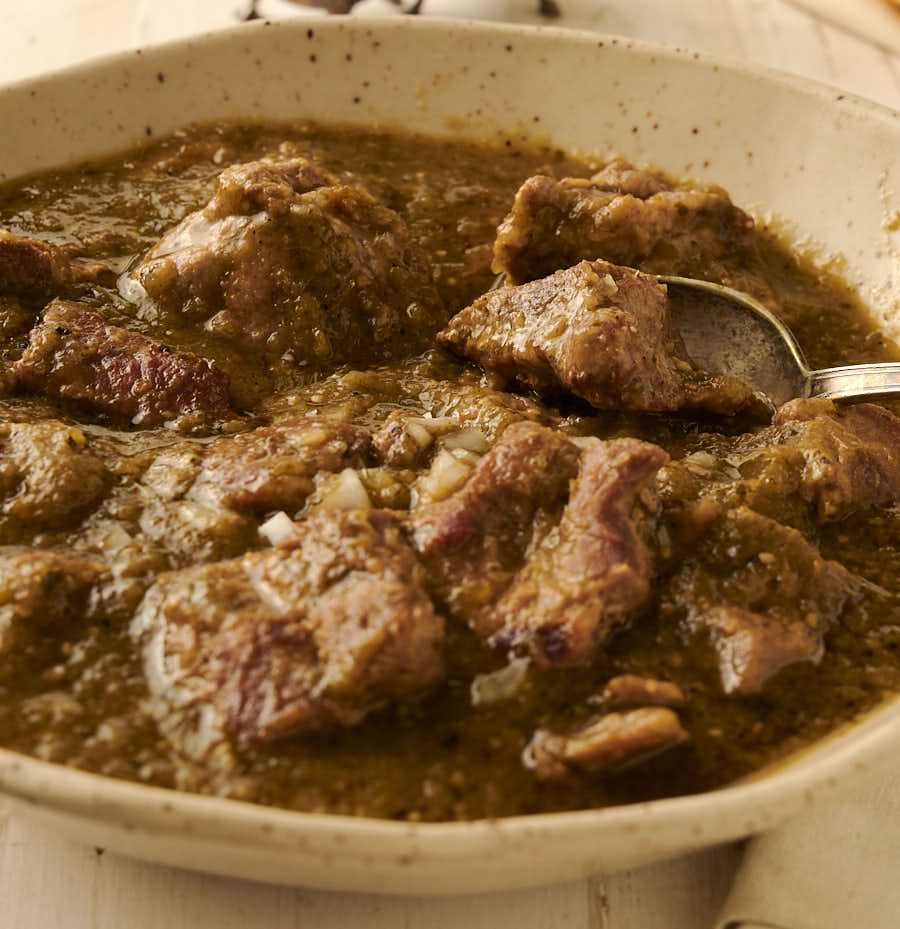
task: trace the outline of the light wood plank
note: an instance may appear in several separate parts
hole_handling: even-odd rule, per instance
[[[218,877],[131,860],[60,838],[55,832],[16,813],[0,831],[0,872],[5,893],[0,894],[0,926],[18,929],[123,929],[214,929],[344,929],[348,927],[391,929],[401,926],[434,929],[489,929],[504,926],[526,929],[702,929],[710,923],[731,882],[740,854],[739,846],[725,846],[650,867],[553,886],[506,893],[441,898],[389,897],[298,890]]]

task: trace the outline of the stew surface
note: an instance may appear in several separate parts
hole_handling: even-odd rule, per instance
[[[900,359],[847,287],[789,252],[719,191],[621,164],[587,165],[551,149],[489,148],[348,128],[222,125],[191,128],[125,156],[35,177],[0,189],[0,745],[44,759],[131,780],[300,809],[414,820],[448,820],[594,807],[707,790],[742,777],[817,739],[900,689],[900,422],[888,406],[795,401],[775,413],[741,383],[693,370],[667,317],[665,292],[645,272],[707,277],[753,293],[790,323],[813,366]]]

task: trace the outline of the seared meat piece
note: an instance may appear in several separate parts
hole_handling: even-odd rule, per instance
[[[238,513],[226,507],[194,500],[182,500],[166,501],[150,497],[145,500],[139,520],[141,532],[175,558],[175,565],[210,562],[235,556],[252,548],[258,539],[258,522],[250,516]]]
[[[646,707],[623,713],[610,713],[591,725],[569,736],[554,735],[544,730],[537,730],[523,754],[523,762],[540,780],[551,780],[565,777],[571,768],[594,773],[615,770],[638,762],[687,740],[689,736],[672,710],[661,707]]]
[[[680,336],[670,317],[665,287],[641,273],[601,261],[585,262],[520,287],[505,287],[484,295],[454,317],[438,337],[439,343],[507,379],[549,396],[569,392],[604,410],[673,411],[689,408],[727,414],[761,405],[750,388],[733,378],[701,372],[690,364]]]
[[[662,192],[673,190],[673,185],[662,173],[645,168],[637,168],[620,157],[612,160],[590,178],[590,184],[593,189],[624,195],[629,195],[644,200]]]
[[[428,257],[412,240],[402,219],[363,190],[342,185],[336,178],[300,157],[282,162],[263,161],[233,166],[222,172],[214,199],[169,232],[119,284],[123,293],[142,304],[141,313],[156,321],[192,319],[242,348],[256,348],[275,360],[317,367],[335,366],[345,362],[400,358],[423,350],[447,318],[433,282]]]
[[[637,171],[619,162],[588,179],[570,178],[559,181],[547,176],[530,177],[519,189],[512,210],[499,227],[494,249],[494,272],[506,271],[515,284],[537,279],[582,260],[605,259],[613,263],[650,270],[688,274],[728,254],[752,247],[753,220],[733,204],[725,191],[717,187],[674,186],[657,173]]]
[[[606,442],[594,441],[585,451],[565,509],[557,527],[537,542],[513,583],[478,624],[480,634],[490,632],[492,641],[516,647],[524,641],[541,664],[566,665],[586,660],[596,644],[608,637],[610,631],[648,598],[653,567],[647,541],[650,520],[656,515],[656,499],[652,489],[654,475],[668,457],[660,447],[633,439],[617,439]]]
[[[74,626],[83,620],[88,612],[94,585],[106,570],[105,560],[99,558],[79,557],[47,551],[0,550],[0,655],[11,651],[24,649],[27,643],[51,632],[64,640],[69,626]]]
[[[70,257],[71,249],[58,248],[40,240],[17,236],[0,229],[0,295],[11,295],[33,300],[46,299],[61,292],[70,284],[98,282],[114,283],[114,275],[110,268],[100,262],[80,260]]]
[[[0,346],[12,337],[28,332],[34,319],[34,314],[23,307],[17,298],[0,294]]]
[[[21,336],[29,331],[35,319],[35,313],[25,307],[18,298],[0,293],[0,397],[15,390],[15,378],[11,369],[12,365],[8,352],[9,347],[13,349],[12,354],[14,358],[20,350],[18,343]]]
[[[64,282],[66,274],[66,263],[50,245],[38,240],[16,236],[0,230],[0,293],[31,298],[46,298],[55,292]]]
[[[692,513],[706,498],[728,507],[746,505],[761,513],[802,528],[810,524],[842,519],[852,512],[900,501],[900,419],[880,406],[863,403],[851,406],[836,406],[832,401],[820,399],[795,399],[778,410],[773,426],[760,432],[735,438],[720,437],[715,444],[706,435],[703,450],[669,464],[660,474],[660,487],[670,520],[679,534],[684,527],[689,543],[696,517]]]
[[[599,701],[610,708],[636,707],[659,705],[674,707],[682,707],[685,703],[685,696],[680,687],[672,682],[663,681],[632,674],[623,674],[610,679],[607,683]]]
[[[421,465],[426,455],[433,445],[436,437],[447,431],[458,430],[458,424],[448,418],[428,419],[414,414],[406,410],[396,410],[391,412],[373,438],[373,444],[381,460],[389,466],[399,468],[413,468]]]
[[[417,508],[411,516],[413,542],[426,568],[429,584],[453,615],[481,625],[476,617],[508,588],[534,543],[557,523],[568,496],[569,482],[578,474],[580,448],[564,436],[537,425],[523,422],[510,425],[490,452],[483,457],[467,482],[447,499]]]
[[[491,442],[495,441],[508,426],[517,422],[528,421],[548,426],[560,424],[562,418],[553,410],[529,398],[486,387],[472,385],[435,382],[427,387],[419,397],[431,414],[436,417],[452,416],[458,419],[461,425],[478,429]]]
[[[579,446],[552,431],[526,422],[510,426],[491,451],[482,458],[467,483],[445,500],[418,508],[412,515],[413,539],[436,595],[452,613],[468,622],[478,636],[504,652],[529,650],[539,663],[563,665],[582,661],[611,628],[647,597],[651,572],[650,556],[643,538],[648,517],[656,507],[651,481],[667,455],[656,446],[630,439],[609,441],[589,440],[583,457]]]
[[[185,498],[201,471],[204,453],[208,447],[195,442],[185,442],[176,444],[165,448],[155,456],[141,478],[141,484],[150,491],[148,496],[165,501],[173,501]],[[215,442],[210,448],[215,448]],[[222,438],[221,442],[228,441]]]
[[[211,499],[234,509],[264,512],[282,510],[292,514],[298,511],[314,488],[314,476],[320,472],[336,472],[373,463],[374,455],[369,434],[360,427],[324,417],[306,416],[281,421],[276,424],[214,441],[204,454],[200,473],[190,494],[200,500]]]
[[[167,717],[174,711],[196,724],[180,730],[185,739],[181,749],[194,755],[202,738],[225,732],[240,744],[267,742],[292,732],[358,723],[370,710],[391,699],[404,697],[432,684],[443,672],[439,647],[444,627],[423,587],[423,571],[405,539],[400,520],[388,511],[333,510],[316,514],[297,526],[294,535],[271,551],[163,575],[148,592],[132,628],[140,639],[149,687]]]
[[[109,324],[99,315],[71,302],[55,300],[46,307],[41,323],[31,331],[29,346],[12,370],[19,384],[48,396],[78,402],[100,412],[127,418],[136,425],[157,425],[191,412],[223,413],[229,409],[228,374],[208,361],[189,352],[175,350],[141,334]]]
[[[698,546],[682,563],[664,596],[665,608],[683,616],[685,627],[692,632],[707,632],[718,657],[719,674],[724,693],[738,695],[756,693],[781,667],[800,661],[819,661],[823,652],[824,635],[858,587],[858,579],[836,562],[823,559],[798,531],[766,518],[743,506],[704,520],[697,530]]]
[[[705,628],[717,656],[722,689],[727,694],[740,696],[759,692],[769,678],[788,665],[807,661],[818,663],[824,651],[823,638],[825,628],[840,611],[827,601],[824,611],[815,608],[804,616],[774,616],[769,612],[753,611],[734,604],[712,606],[697,615],[693,625],[698,629]],[[832,577],[824,596],[834,601],[834,605],[841,604],[847,595],[840,578]]]
[[[389,466],[403,468],[417,467],[421,463],[429,447],[433,444],[434,436],[417,421],[421,419],[406,411],[392,411],[373,438],[373,444],[381,460]]]
[[[900,419],[882,407],[872,404],[837,406],[831,401],[819,399],[797,399],[786,404],[778,412],[772,429],[781,447],[794,446],[802,456],[803,465],[800,474],[799,492],[813,507],[820,521],[840,519],[853,511],[900,501]]]
[[[491,443],[480,430],[472,426],[462,427],[455,417],[423,417],[406,410],[395,410],[389,415],[373,438],[373,442],[381,458],[386,464],[396,468],[414,468],[421,465],[429,454],[434,451],[435,444],[453,450],[475,462],[479,456],[488,450]]]
[[[774,519],[802,528],[841,518],[857,510],[900,500],[900,421],[885,409],[869,404],[839,407],[827,400],[793,400],[780,409],[772,426],[759,433],[705,443],[704,449],[670,464],[659,473],[659,484],[675,552],[693,551],[678,571],[667,597],[684,616],[691,631],[706,630],[717,654],[722,685],[727,694],[756,693],[781,667],[799,661],[819,661],[825,633],[856,589],[858,580],[838,564],[823,559],[801,534]]]
[[[37,529],[69,524],[73,517],[91,510],[102,498],[112,479],[103,462],[89,451],[87,440],[81,430],[51,421],[36,423],[0,423],[0,541],[12,530],[25,527]]]

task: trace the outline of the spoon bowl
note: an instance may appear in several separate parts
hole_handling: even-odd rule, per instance
[[[691,359],[698,367],[714,373],[729,374],[742,380],[763,394],[776,407],[796,397],[819,397],[835,399],[900,392],[900,363],[866,364],[811,370],[792,332],[767,308],[745,293],[720,285],[691,278],[657,274],[657,279],[667,287],[671,312]]]

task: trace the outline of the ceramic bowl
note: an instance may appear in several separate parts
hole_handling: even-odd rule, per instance
[[[887,332],[900,334],[898,299],[900,124],[898,114],[827,88],[753,67],[722,62],[689,52],[592,34],[405,18],[372,20],[330,18],[248,26],[114,57],[0,89],[0,180],[121,150],[194,121],[233,119],[302,119],[410,128],[441,136],[546,141],[581,154],[624,157],[725,186],[734,199],[840,272],[861,291]],[[819,745],[743,783],[709,793],[623,807],[460,824],[411,824],[291,812],[115,781],[0,750],[0,791],[81,840],[151,860],[261,880],[330,888],[418,894],[476,892],[544,883],[629,867],[770,828],[817,800],[851,786],[859,772],[881,762],[900,745],[900,703],[895,702]]]

